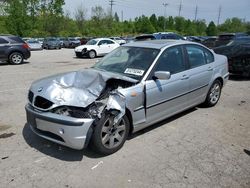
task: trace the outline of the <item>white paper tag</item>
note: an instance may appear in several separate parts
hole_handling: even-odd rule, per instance
[[[136,69],[127,68],[124,73],[129,74],[140,76],[142,76],[144,74],[144,70]]]

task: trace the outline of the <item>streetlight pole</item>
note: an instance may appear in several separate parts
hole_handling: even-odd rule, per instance
[[[166,28],[166,8],[168,5],[168,3],[163,3],[164,9],[164,32]]]

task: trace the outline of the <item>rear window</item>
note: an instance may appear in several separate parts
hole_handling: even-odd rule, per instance
[[[13,36],[9,36],[11,37],[7,37],[11,40],[12,43],[24,43],[24,41],[19,37]]]
[[[234,37],[234,35],[220,35],[219,38],[219,40],[232,40]]]

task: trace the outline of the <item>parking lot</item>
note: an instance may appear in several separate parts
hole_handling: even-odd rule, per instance
[[[32,81],[44,77],[58,73],[89,67],[95,63],[96,59],[76,59],[72,49],[63,49],[61,50],[53,50],[33,51],[30,59],[23,64],[14,66],[6,64],[0,64],[0,183],[0,187],[123,187],[179,187],[245,187],[250,188],[250,80],[236,76],[232,76],[223,90],[221,98],[218,104],[212,108],[197,107],[152,126],[131,136],[120,151],[108,156],[101,156],[88,149],[80,151],[70,149],[40,138],[32,133],[26,123],[26,117],[24,107],[27,101],[27,92]]]

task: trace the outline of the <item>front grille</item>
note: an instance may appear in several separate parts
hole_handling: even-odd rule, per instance
[[[29,91],[28,95],[28,99],[31,104],[33,101],[34,93],[31,91]]]
[[[35,98],[35,100],[34,105],[39,108],[43,109],[47,109],[51,107],[53,104],[52,102],[42,97],[38,96]]]

